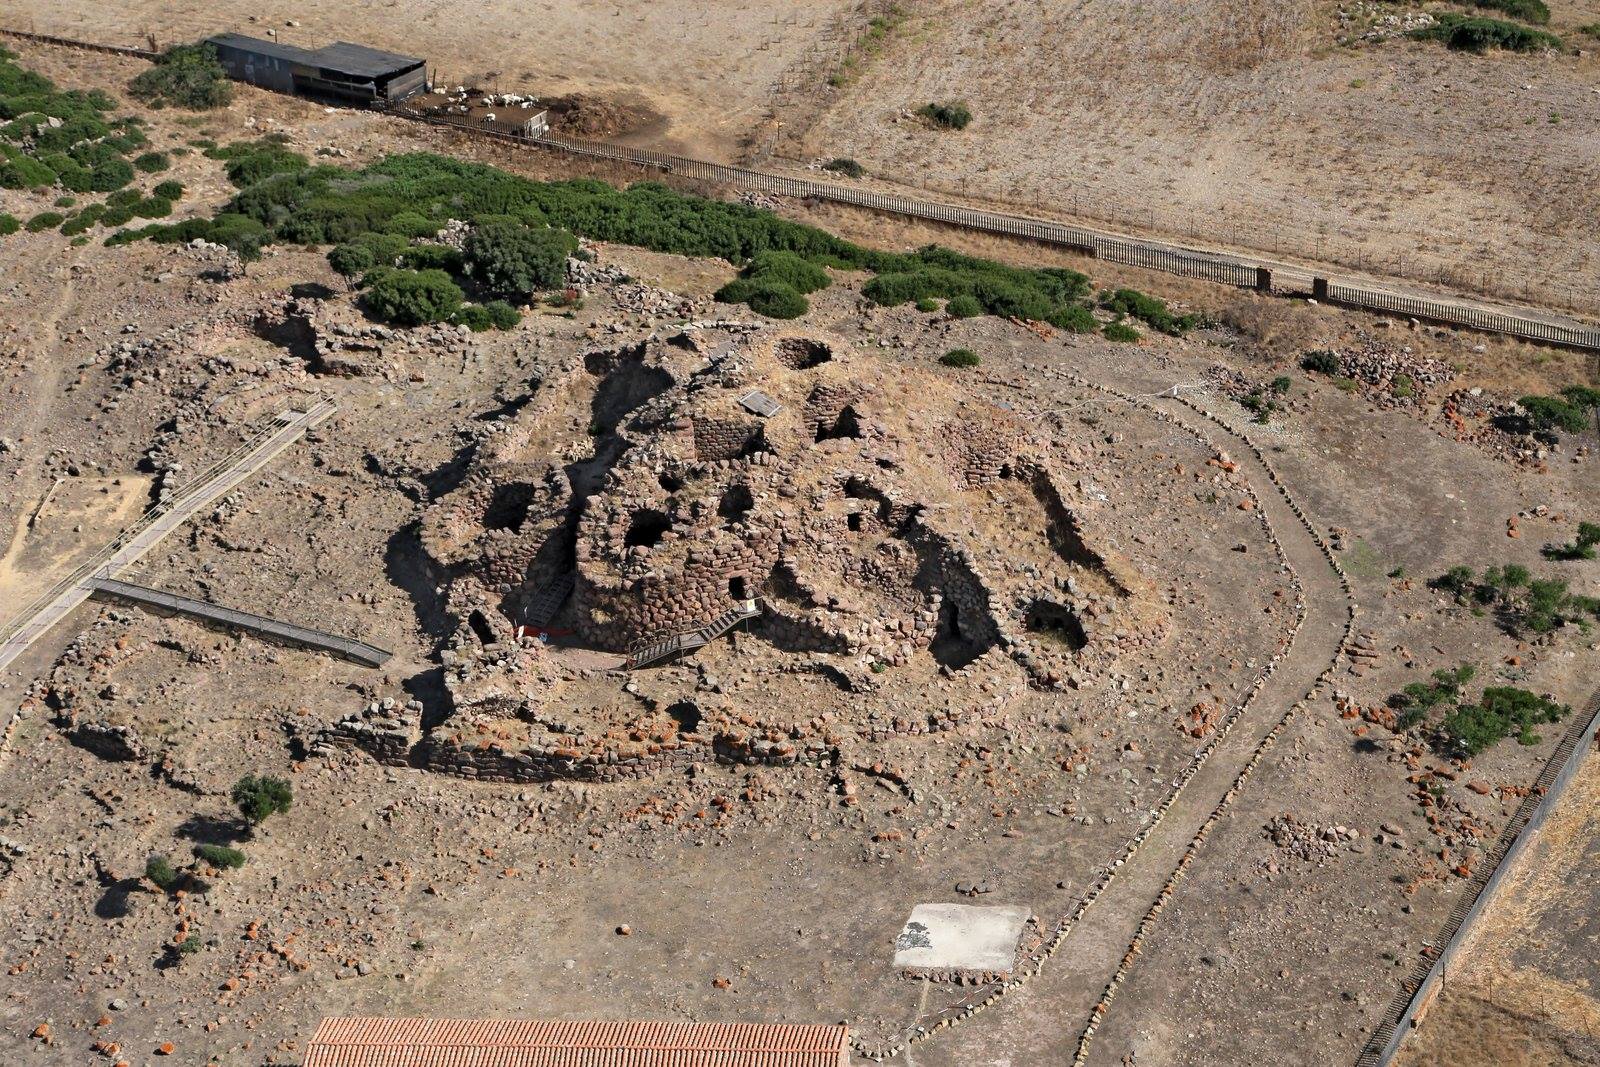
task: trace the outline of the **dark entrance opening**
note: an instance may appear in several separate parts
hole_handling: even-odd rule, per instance
[[[660,543],[664,535],[671,528],[671,520],[665,513],[651,509],[640,509],[632,514],[629,528],[624,538],[624,547],[652,547]]]
[[[468,621],[471,628],[482,644],[489,645],[496,643],[497,639],[486,618],[481,611],[475,610],[469,614]]]
[[[696,704],[691,701],[685,700],[673,704],[666,709],[666,714],[676,722],[681,733],[696,733],[702,720],[702,713]]]
[[[735,600],[742,601],[748,599],[746,579],[742,576],[731,577],[728,583],[728,591],[730,596]]]
[[[862,435],[859,417],[852,406],[845,406],[831,425],[824,420],[818,421],[814,438],[816,442],[833,439],[859,439]]]
[[[483,521],[487,529],[519,531],[526,520],[528,508],[532,500],[533,486],[521,483],[511,483],[495,486]]]
[[[1064,606],[1050,601],[1034,600],[1025,612],[1024,623],[1027,630],[1042,637],[1065,645],[1074,651],[1080,650],[1088,644],[1088,637],[1081,623],[1073,612]]]
[[[961,633],[959,609],[953,598],[946,596],[941,603],[935,636],[930,646],[930,652],[938,663],[953,670],[962,668],[983,654],[984,647],[978,642],[969,639]]]
[[[752,509],[755,502],[751,491],[746,485],[736,484],[729,487],[721,496],[718,507],[719,516],[731,522],[740,519]]]
[[[847,525],[848,529],[854,532],[858,532],[863,528],[862,515],[858,512],[853,512],[847,515]]]
[[[658,483],[663,490],[669,493],[676,493],[683,488],[684,483],[681,477],[670,471],[664,471],[658,477]]]

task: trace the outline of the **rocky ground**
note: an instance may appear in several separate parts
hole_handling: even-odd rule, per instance
[[[915,903],[951,899],[1024,905],[1046,933],[1097,883],[1271,664],[1292,657],[1281,687],[1242,713],[1235,738],[1254,738],[1296,704],[1299,672],[1334,668],[1330,689],[1291,715],[1161,915],[1091,1048],[1090,1062],[1246,1062],[1292,1046],[1316,1061],[1350,1058],[1460,891],[1462,869],[1505,820],[1560,728],[1528,748],[1508,741],[1464,769],[1437,759],[1365,714],[1405,683],[1457,662],[1581,705],[1596,654],[1584,635],[1520,644],[1424,584],[1448,565],[1523,562],[1595,593],[1596,563],[1544,564],[1538,553],[1598,510],[1582,441],[1548,447],[1484,437],[1468,395],[1491,411],[1540,374],[1560,384],[1567,365],[1529,348],[1193,286],[1167,292],[1219,321],[1190,337],[1125,345],[865,304],[843,275],[790,330],[825,335],[887,381],[931,381],[1033,426],[1071,477],[1085,523],[1157,592],[1171,623],[1160,646],[1121,657],[1077,691],[1044,689],[1011,664],[955,679],[917,661],[862,675],[877,692],[861,701],[787,662],[753,630],[634,683],[859,717],[872,700],[932,710],[969,702],[984,712],[950,730],[904,736],[865,730],[818,767],[704,765],[630,782],[497,784],[381,764],[359,751],[313,751],[322,728],[365,706],[441,708],[441,653],[456,628],[423,550],[420,524],[468,463],[565,362],[697,319],[741,317],[707,298],[732,267],[604,246],[582,310],[536,312],[506,335],[368,324],[317,253],[283,250],[230,281],[214,281],[211,249],[71,247],[52,233],[8,238],[2,378],[0,497],[7,602],[36,590],[288,401],[326,394],[339,414],[144,561],[137,580],[362,637],[397,651],[380,672],[124,609],[86,608],[0,678],[0,712],[27,705],[5,744],[0,812],[0,1048],[19,1063],[293,1063],[315,1020],[333,1012],[847,1021],[878,1049],[974,987],[906,980],[890,967],[893,938]],[[907,1064],[1062,1062],[1078,1044],[1080,994],[1097,994],[1126,941],[1076,942],[1070,932],[1047,970],[988,1012],[913,1046]],[[240,135],[270,117],[310,148],[335,141],[352,157],[400,142],[389,126],[250,96],[205,128]],[[170,895],[139,878],[152,853],[185,860],[195,843],[235,843],[249,862]],[[251,832],[238,825],[226,792],[242,773],[280,773],[295,785],[294,807]],[[1348,655],[1333,640],[1346,605],[1311,531],[1349,574],[1359,622]],[[1272,530],[1262,514],[1282,515],[1271,470],[1310,516],[1312,531]],[[1281,375],[1290,386],[1265,424],[1238,401]],[[184,164],[197,207],[221,197],[221,178],[197,157]],[[1345,385],[1298,368],[1310,349],[1336,351]],[[595,672],[582,696],[625,703],[627,679]],[[955,346],[982,354],[972,371],[936,365]],[[1114,881],[1099,910],[1146,906]],[[157,127],[177,141],[195,130],[162,116]],[[978,529],[1002,552],[1016,529]],[[1294,629],[1303,598],[1320,622]]]

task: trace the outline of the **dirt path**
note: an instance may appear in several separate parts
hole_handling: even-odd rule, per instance
[[[1321,684],[1340,654],[1354,605],[1323,547],[1275,483],[1274,475],[1245,439],[1177,398],[1162,396],[1141,402],[1230,455],[1256,491],[1260,506],[1303,590],[1306,618],[1273,671],[1133,854],[1112,871],[1109,881],[1070,930],[1056,955],[1031,981],[1023,981],[992,1002],[993,1017],[955,1030],[952,1037],[913,1046],[894,1061],[927,1066],[985,1063],[1098,1063],[1092,1040],[1128,970],[1136,965],[1143,939],[1156,929],[1167,898],[1240,786],[1305,697]],[[1137,388],[1145,383],[1117,382],[1113,391]],[[996,1049],[1011,1058],[993,1059]]]

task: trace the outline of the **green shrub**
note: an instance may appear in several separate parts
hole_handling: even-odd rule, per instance
[[[1546,434],[1559,430],[1569,433],[1579,433],[1588,427],[1588,411],[1562,396],[1525,396],[1518,399],[1518,403],[1526,413],[1535,432]]]
[[[502,300],[487,301],[483,306],[484,310],[488,313],[491,326],[498,330],[510,330],[519,324],[522,317],[521,313],[517,308]]]
[[[526,298],[535,292],[554,289],[564,285],[566,259],[577,247],[576,237],[564,230],[532,227],[521,220],[508,216],[491,216],[478,221],[462,247],[467,271],[486,290],[501,297]]]
[[[90,170],[81,163],[67,154],[53,153],[40,157],[39,162],[51,170],[55,174],[57,182],[66,190],[73,193],[86,193],[92,191],[92,176]]]
[[[453,324],[466,326],[474,332],[484,332],[494,328],[490,313],[482,305],[468,304],[457,310],[450,320]]]
[[[1539,744],[1540,738],[1533,730],[1536,725],[1559,722],[1571,709],[1544,696],[1513,687],[1491,687],[1486,689],[1477,704],[1459,706],[1440,723],[1443,746],[1453,756],[1469,758],[1479,754],[1508,736],[1515,735],[1521,745]]]
[[[194,854],[200,859],[218,869],[239,869],[246,863],[246,856],[242,851],[229,847],[211,844],[199,844],[194,847]]]
[[[961,130],[966,128],[972,120],[972,114],[965,101],[955,100],[941,103],[931,102],[918,109],[917,114],[939,127],[948,129]]]
[[[26,225],[27,232],[36,233],[59,226],[65,221],[66,216],[59,212],[53,211],[48,211],[37,214],[29,219]]]
[[[861,164],[851,158],[841,157],[834,159],[823,165],[823,169],[831,172],[843,174],[851,178],[860,178],[864,176],[865,171]]]
[[[413,271],[379,266],[369,272],[363,281],[366,291],[364,299],[368,311],[379,319],[409,326],[448,321],[460,309],[464,301],[464,293],[445,272],[438,270]]]
[[[947,301],[944,307],[944,312],[954,318],[961,319],[975,317],[983,313],[983,308],[976,298],[968,294],[962,294]]]
[[[136,189],[120,189],[108,195],[104,203],[109,207],[130,207],[142,200],[142,194]]]
[[[157,197],[151,197],[143,200],[133,207],[133,211],[136,216],[147,218],[162,218],[170,216],[172,209],[172,205],[170,201]]]
[[[19,155],[0,164],[0,188],[19,190],[48,187],[56,182],[56,175],[51,169],[37,160],[25,155]]]
[[[20,230],[22,225],[19,219],[15,216],[8,213],[0,213],[0,236],[9,236],[15,234]]]
[[[91,190],[97,192],[110,192],[120,189],[134,180],[134,169],[124,160],[117,158],[98,163],[91,168],[90,179]]]
[[[1579,522],[1576,538],[1565,545],[1546,545],[1542,551],[1545,558],[1558,561],[1591,560],[1597,557],[1596,546],[1600,546],[1600,524],[1589,522]]]
[[[753,257],[741,273],[741,277],[758,282],[774,282],[786,285],[803,295],[826,288],[831,284],[831,278],[822,267],[790,251],[762,251]]]
[[[206,150],[206,156],[224,161],[226,175],[233,184],[241,189],[258,184],[275,175],[300,173],[311,169],[309,161],[303,156],[288,148],[279,140],[270,137],[250,142],[236,142],[225,147]]]
[[[134,168],[145,173],[156,173],[170,168],[170,157],[162,152],[152,151],[140,155],[131,162]]]
[[[292,790],[289,782],[281,778],[247,775],[237,781],[231,791],[231,798],[245,819],[252,825],[259,825],[272,815],[287,812],[292,804]]]
[[[1326,350],[1314,350],[1306,354],[1301,361],[1301,367],[1306,371],[1330,376],[1338,373],[1340,365],[1337,356],[1334,352]]]
[[[433,269],[445,270],[447,273],[458,274],[463,270],[464,260],[462,252],[448,245],[431,244],[411,245],[400,257],[401,265],[412,270]]]
[[[781,281],[758,280],[741,278],[724,285],[715,295],[717,300],[729,303],[744,303],[757,313],[774,319],[793,319],[804,315],[809,309],[809,304],[804,295],[790,285]]]
[[[175,944],[175,952],[180,955],[192,955],[197,953],[203,948],[203,943],[198,935],[190,934],[182,941]]]
[[[338,273],[347,278],[360,277],[378,264],[371,247],[352,243],[337,245],[330,250],[327,256],[330,266]]]
[[[193,110],[207,110],[225,106],[232,100],[232,87],[226,72],[218,61],[215,48],[208,43],[173,46],[156,59],[154,66],[135,77],[129,84],[130,95],[153,106],[172,106]]]
[[[1544,0],[1465,0],[1477,8],[1496,10],[1523,21],[1539,25],[1549,24],[1550,11]]]
[[[54,201],[53,206],[58,209],[64,209],[74,207],[77,202],[76,198],[71,196],[61,196]]]
[[[182,198],[186,188],[181,183],[175,180],[167,180],[157,184],[152,190],[152,195],[171,201],[176,201]]]
[[[966,368],[977,367],[980,363],[980,357],[970,349],[962,348],[957,348],[949,351],[940,357],[939,362],[943,365],[950,367]]]
[[[370,231],[356,235],[350,243],[368,250],[374,258],[375,266],[394,266],[408,251],[411,247],[406,239],[396,234],[384,232]]]
[[[1141,320],[1153,329],[1171,335],[1182,335],[1195,325],[1195,316],[1174,316],[1163,301],[1132,289],[1123,288],[1108,294],[1102,294],[1101,305],[1107,310]]]
[[[1063,307],[1045,319],[1050,325],[1067,332],[1081,334],[1091,333],[1100,328],[1090,309],[1078,304],[1072,304]]]
[[[153,856],[148,858],[144,871],[144,877],[162,891],[171,892],[176,889],[182,880],[182,876],[172,865],[166,856]]]
[[[1445,13],[1437,15],[1435,24],[1410,31],[1410,35],[1417,38],[1443,41],[1450,49],[1482,53],[1492,48],[1520,52],[1532,52],[1563,49],[1563,42],[1555,35],[1502,20]]]
[[[925,313],[930,313],[937,312],[940,308],[940,304],[936,299],[925,297],[916,301],[914,306],[918,312]]]
[[[1106,324],[1103,329],[1104,336],[1109,340],[1122,343],[1137,342],[1141,336],[1137,330],[1123,322],[1112,322]]]
[[[384,227],[385,231],[407,238],[434,238],[442,227],[441,223],[414,211],[402,211],[389,219]]]

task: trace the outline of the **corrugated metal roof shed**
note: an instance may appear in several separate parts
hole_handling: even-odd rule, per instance
[[[234,33],[221,33],[208,38],[208,42],[265,56],[269,56],[304,65],[337,70],[354,77],[376,78],[406,70],[424,63],[423,59],[385,51],[349,42],[336,42],[318,49],[309,50],[271,40],[260,39]]]
[[[848,1062],[848,1030],[845,1026],[725,1023],[588,1022],[354,1017],[323,1019],[309,1044],[303,1067],[841,1067]]]

